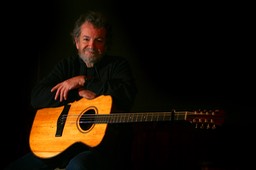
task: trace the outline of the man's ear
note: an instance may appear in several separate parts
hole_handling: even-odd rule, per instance
[[[75,45],[78,50],[78,41],[79,41],[77,37],[75,37],[74,40]]]

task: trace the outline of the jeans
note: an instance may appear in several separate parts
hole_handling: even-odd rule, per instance
[[[113,165],[110,160],[106,159],[108,158],[103,156],[98,152],[94,151],[84,151],[80,153],[71,158],[67,157],[64,157],[56,159],[41,159],[37,157],[32,153],[29,153],[20,158],[13,162],[7,167],[3,170],[53,170],[57,168],[59,168],[69,170],[112,170],[111,166]]]

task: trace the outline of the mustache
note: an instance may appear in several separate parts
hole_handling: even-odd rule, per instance
[[[86,48],[87,49],[83,50],[91,53],[95,53],[102,54],[102,51],[100,49]]]

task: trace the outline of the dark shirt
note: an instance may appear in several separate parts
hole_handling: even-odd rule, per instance
[[[55,93],[50,91],[52,87],[61,82],[72,77],[79,75],[86,75],[88,78],[85,84],[85,88],[94,92],[98,95],[111,95],[113,99],[113,104],[117,109],[125,112],[130,110],[134,102],[137,91],[132,71],[127,60],[123,57],[105,55],[99,63],[95,64],[94,68],[87,68],[84,62],[78,56],[65,58],[60,61],[54,68],[49,75],[39,82],[33,89],[31,95],[31,104],[35,109],[46,107],[54,107],[63,105],[67,103],[75,101],[80,99],[77,89],[69,91],[69,95],[68,100],[61,102],[54,99]]]

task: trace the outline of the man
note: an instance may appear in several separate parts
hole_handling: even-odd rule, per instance
[[[77,55],[62,59],[45,78],[40,81],[32,90],[31,97],[31,105],[36,109],[62,106],[84,98],[91,100],[96,98],[101,95],[110,95],[113,100],[113,104],[111,112],[129,112],[133,105],[137,91],[132,71],[127,60],[121,57],[108,55],[107,50],[111,36],[111,27],[104,15],[98,12],[91,11],[80,16],[76,22],[72,33],[72,37],[77,50]],[[39,158],[32,153],[29,153],[9,166],[7,169],[47,169],[64,168],[68,170],[75,170],[118,169],[123,169],[126,167],[119,167],[125,164],[129,168],[129,162],[123,162],[129,160],[129,155],[131,136],[129,124],[107,125],[107,131],[102,142],[97,146],[93,148],[82,146],[72,148],[65,154],[48,159]]]

